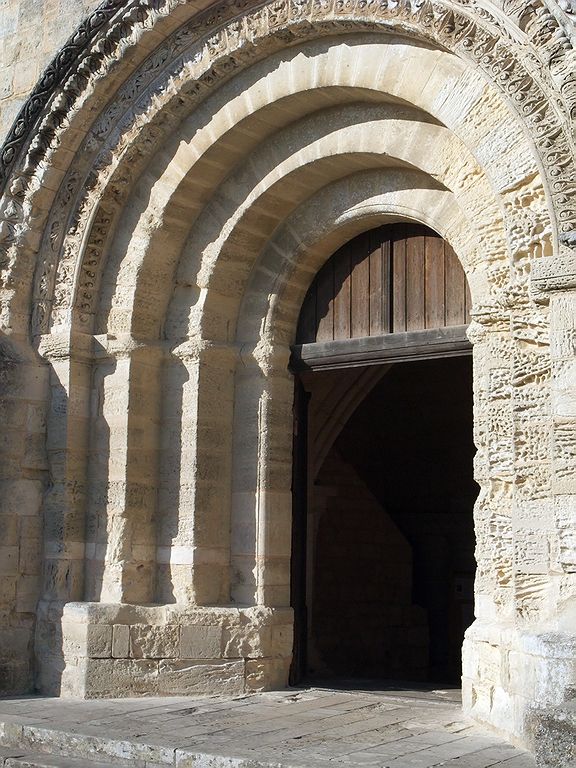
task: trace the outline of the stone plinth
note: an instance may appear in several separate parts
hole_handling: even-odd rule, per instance
[[[489,624],[476,621],[467,631],[463,649],[463,706],[465,713],[499,731],[519,744],[534,744],[532,722],[534,702],[539,702],[541,707],[552,708],[566,701],[576,683],[576,635],[565,632],[551,632],[533,633],[495,622]]]
[[[44,694],[83,698],[128,697],[141,695],[238,694],[284,687],[287,683],[292,651],[293,621],[291,609],[271,609],[259,607],[200,607],[186,608],[175,605],[151,606],[46,602],[40,605],[37,632],[39,687]]]

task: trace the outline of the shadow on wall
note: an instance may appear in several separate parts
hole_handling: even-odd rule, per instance
[[[184,394],[186,386],[190,380],[190,375],[185,365],[175,355],[171,355],[165,367],[163,376],[164,406],[162,417],[164,441],[161,446],[160,468],[157,517],[157,535],[156,598],[158,602],[167,604],[177,602],[177,588],[175,583],[180,574],[180,582],[184,588],[191,588],[191,565],[185,562],[187,558],[183,556],[185,548],[181,540],[180,527],[184,522],[184,517],[188,518],[189,528],[192,532],[192,510],[190,506],[193,502],[192,477],[188,478],[188,482],[183,483],[182,474],[183,457],[193,450],[192,438],[186,445],[183,440],[184,426]],[[177,552],[183,553],[179,558]],[[188,542],[191,549],[192,542]]]
[[[88,451],[88,468],[86,480],[88,491],[86,503],[85,556],[85,574],[86,581],[84,599],[98,601],[102,596],[105,557],[107,556],[108,544],[107,518],[109,511],[108,507],[110,494],[109,472],[110,460],[110,428],[104,416],[104,398],[102,394],[104,379],[113,375],[116,369],[113,360],[107,360],[104,366],[99,366],[93,375],[91,406],[92,414]]]
[[[103,546],[99,547],[98,510],[106,505],[107,474],[102,483],[98,470],[108,471],[108,427],[102,419],[91,420],[94,410],[100,415],[100,404],[93,396],[93,355],[104,356],[103,347],[91,345],[80,354],[56,355],[46,366],[50,385],[47,397],[46,449],[50,481],[42,506],[42,519],[44,542],[43,573],[40,602],[38,606],[34,647],[36,689],[58,695],[65,666],[64,654],[78,658],[80,654],[79,638],[69,638],[65,648],[62,631],[63,617],[67,603],[82,600],[100,589],[101,575],[97,558],[105,552],[107,544],[104,531]],[[92,454],[90,440],[103,430],[104,438],[97,448],[106,447],[92,466],[92,474],[88,474],[89,459]]]
[[[32,350],[0,334],[0,421],[1,427],[0,460],[0,694],[22,693],[30,691],[33,683],[33,639],[36,609],[40,593],[42,553],[42,521],[41,514],[42,498],[48,482],[45,446],[45,406],[49,368],[40,362]]]

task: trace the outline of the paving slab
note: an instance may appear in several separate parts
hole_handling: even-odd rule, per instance
[[[374,766],[378,768],[536,768],[532,755],[516,748],[463,717],[456,691],[364,690],[358,687],[345,690],[315,687],[232,697],[187,697],[81,701],[36,697],[0,699],[0,749],[13,751],[5,756],[5,766],[73,768],[77,759],[89,768],[113,766],[195,768],[286,768]]]

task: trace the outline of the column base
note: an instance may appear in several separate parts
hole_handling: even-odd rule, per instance
[[[45,695],[82,698],[108,698],[150,695],[231,695],[282,688],[287,685],[293,642],[293,616],[291,608],[239,607],[187,607],[175,605],[143,606],[83,603],[42,602],[39,607],[36,633],[37,689]]]
[[[467,630],[463,648],[463,666],[462,689],[464,713],[493,729],[518,746],[534,750],[532,719],[534,711],[556,706],[573,697],[576,687],[576,635],[563,632],[551,633],[530,633],[503,624],[476,622]]]

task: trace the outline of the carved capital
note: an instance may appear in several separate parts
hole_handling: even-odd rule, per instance
[[[45,334],[37,338],[37,346],[38,354],[44,359],[51,362],[70,360],[74,360],[78,362],[91,362],[94,358],[95,351],[94,346],[94,337],[88,334],[73,332],[63,332],[56,334]]]
[[[171,349],[171,353],[174,358],[186,364],[216,360],[232,365],[237,361],[239,354],[238,348],[235,344],[219,342],[198,338],[191,338],[183,340],[176,346]]]
[[[240,351],[240,358],[243,368],[257,370],[260,376],[263,374],[267,376],[280,375],[290,377],[289,368],[289,364],[291,352],[291,348],[288,344],[275,343],[269,340],[261,340],[255,344],[250,343],[242,345]]]

